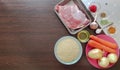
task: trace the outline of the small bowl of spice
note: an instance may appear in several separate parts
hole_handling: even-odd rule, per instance
[[[115,34],[116,30],[115,26],[110,26],[108,29],[108,33],[111,34]]]
[[[77,36],[78,40],[83,43],[86,43],[89,39],[90,34],[87,30],[83,30],[81,31],[77,34]]]

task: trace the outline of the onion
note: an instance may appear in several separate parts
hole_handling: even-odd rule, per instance
[[[99,61],[98,59],[98,64],[100,67],[107,68],[109,65],[109,61],[107,57],[102,57]]]
[[[102,50],[98,49],[93,49],[88,52],[88,56],[93,59],[98,59],[102,58],[103,54]]]
[[[116,63],[118,59],[118,56],[116,54],[112,53],[108,54],[107,58],[108,58],[110,63]]]

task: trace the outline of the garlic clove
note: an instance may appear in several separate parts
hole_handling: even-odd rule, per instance
[[[93,29],[93,30],[98,28],[98,24],[96,22],[92,22],[90,25],[90,28]]]

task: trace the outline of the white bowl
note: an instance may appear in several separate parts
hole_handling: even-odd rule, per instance
[[[75,38],[71,36],[65,36],[61,38],[56,42],[54,49],[54,53],[57,60],[61,63],[65,65],[71,65],[77,63],[80,59],[82,55],[83,51],[82,46],[79,41]],[[69,62],[66,62],[60,59],[59,56],[58,54],[57,56],[57,51],[58,45],[59,43],[65,40],[66,39],[71,39],[75,42],[76,42],[79,47],[78,46],[79,50],[79,54],[77,54],[77,57],[73,60]],[[71,44],[73,43],[69,43],[67,44]],[[74,49],[73,50],[74,52]]]

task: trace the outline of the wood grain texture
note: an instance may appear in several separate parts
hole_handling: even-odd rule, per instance
[[[63,36],[70,35],[65,28],[56,15],[53,10],[54,6],[61,0],[0,0],[0,70],[96,70],[95,68],[90,65],[86,59],[85,54],[85,50],[81,59],[77,64],[70,66],[66,66],[61,64],[55,59],[53,49],[54,51],[54,45],[55,43],[59,38]],[[120,66],[119,59],[118,63],[110,70],[118,70],[120,69],[119,64]],[[85,49],[85,44],[83,44],[83,48]]]

